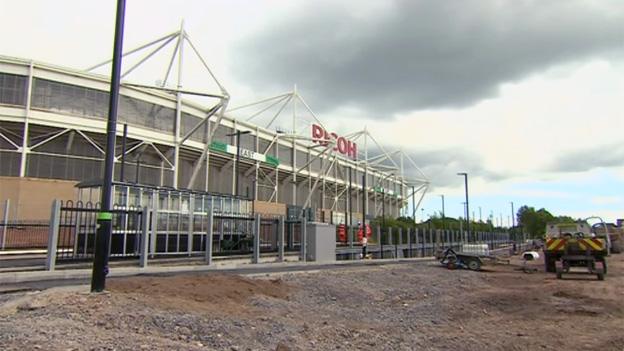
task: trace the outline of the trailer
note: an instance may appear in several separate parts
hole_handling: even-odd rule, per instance
[[[569,239],[565,241],[564,248],[564,252],[556,263],[555,271],[557,279],[562,279],[564,274],[595,274],[598,280],[603,280],[607,269],[606,260],[599,250],[592,250],[585,239]],[[596,264],[598,261],[602,266],[601,268],[597,268]],[[597,239],[595,244],[598,245]]]
[[[485,258],[491,259],[492,257],[485,255],[481,255],[473,253],[461,252],[457,252],[451,248],[448,248],[441,252],[437,257],[440,263],[449,269],[464,268],[475,271],[479,271],[483,263],[482,259]]]

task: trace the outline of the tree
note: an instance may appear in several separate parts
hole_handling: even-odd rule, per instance
[[[555,217],[549,212],[543,208],[536,211],[533,207],[531,207],[524,205],[518,209],[517,216],[517,221],[532,238],[539,238],[544,236],[546,231],[546,227],[547,223],[555,220]]]

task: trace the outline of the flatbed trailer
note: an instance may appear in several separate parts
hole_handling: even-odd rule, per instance
[[[486,255],[482,255],[473,253],[461,252],[448,248],[440,253],[437,257],[440,263],[449,269],[464,268],[475,271],[479,271],[483,263],[483,259],[490,259],[494,260],[497,258],[494,256]]]

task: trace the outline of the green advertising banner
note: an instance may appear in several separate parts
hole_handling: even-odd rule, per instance
[[[279,166],[280,162],[277,158],[271,156],[265,155],[245,149],[240,148],[240,153],[241,157],[255,160],[266,163],[275,167]],[[210,146],[210,150],[220,152],[236,155],[237,153],[237,147],[217,141],[213,141]]]

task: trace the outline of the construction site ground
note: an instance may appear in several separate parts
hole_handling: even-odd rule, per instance
[[[624,254],[609,257],[609,271],[605,281],[597,281],[595,276],[572,276],[568,279],[557,280],[554,274],[544,274],[540,260],[530,264],[539,271],[528,274],[518,270],[519,258],[512,258],[511,265],[500,264],[484,266],[484,271],[449,270],[431,262],[411,262],[398,264],[345,266],[331,270],[248,277],[213,272],[162,276],[143,276],[108,279],[106,293],[90,294],[87,286],[62,287],[38,291],[7,290],[0,295],[0,350],[342,350],[624,350]]]

